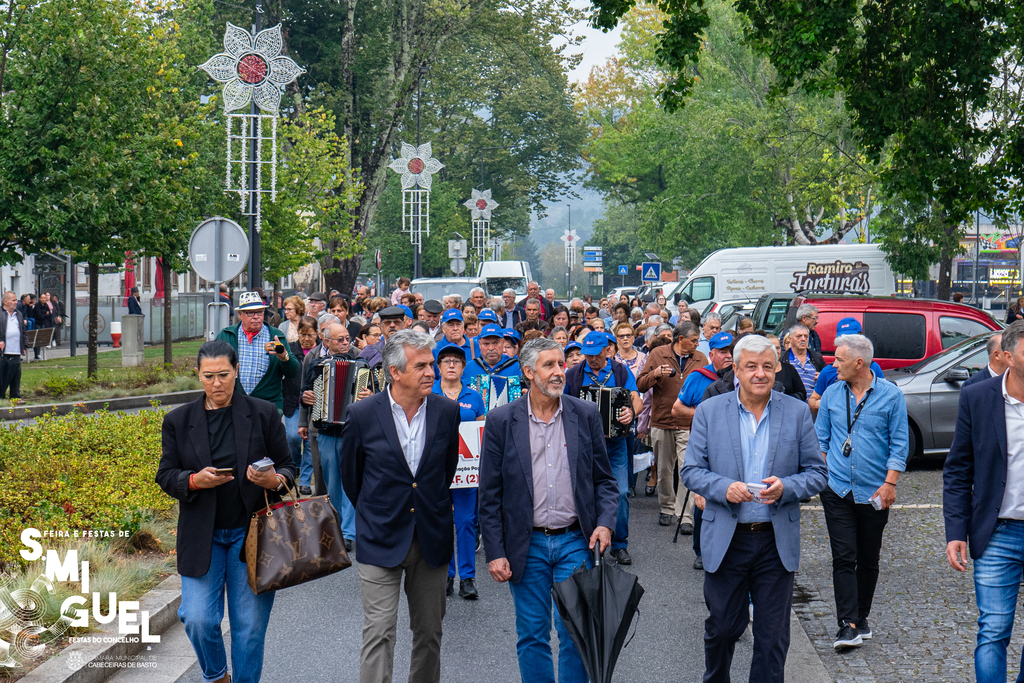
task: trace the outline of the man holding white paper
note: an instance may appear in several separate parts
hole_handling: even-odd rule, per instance
[[[905,470],[909,447],[907,410],[903,394],[893,383],[875,376],[871,369],[874,345],[861,334],[847,334],[837,338],[834,365],[838,380],[822,394],[816,425],[821,451],[828,465],[829,481],[821,496],[833,559],[833,580],[839,629],[833,646],[838,652],[859,646],[874,635],[867,621],[879,572],[879,558],[883,531],[896,495],[895,487],[901,472]]]
[[[748,594],[754,607],[751,678],[768,683],[783,683],[790,636],[789,624],[795,571],[800,563],[800,499],[815,495],[826,486],[827,469],[819,454],[813,423],[806,403],[773,390],[779,355],[771,342],[761,335],[746,335],[737,342],[732,353],[738,390],[703,400],[696,409],[681,479],[687,488],[706,499],[701,528],[701,542],[705,568],[704,597],[710,613],[705,623],[705,683],[729,682],[734,646],[748,625]]]

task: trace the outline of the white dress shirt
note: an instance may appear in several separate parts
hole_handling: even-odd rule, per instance
[[[422,457],[425,445],[426,406],[428,402],[425,397],[410,423],[403,408],[395,402],[391,393],[391,389],[389,385],[387,392],[398,437],[406,460],[411,472],[415,475]]]
[[[1005,489],[999,512],[999,518],[1024,520],[1024,404],[1008,394],[1006,385],[1008,373],[1002,375],[1002,391],[1004,402],[1007,442],[1008,464]]]

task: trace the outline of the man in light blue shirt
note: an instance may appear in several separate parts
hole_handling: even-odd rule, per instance
[[[883,531],[888,519],[888,510],[895,499],[895,486],[901,472],[905,470],[909,447],[907,409],[902,392],[892,382],[876,377],[871,369],[873,346],[864,335],[849,334],[840,336],[834,363],[838,378],[823,394],[815,424],[821,450],[828,464],[829,484],[821,495],[833,558],[833,579],[839,629],[833,648],[840,651],[859,646],[873,635],[867,620],[879,572],[878,564]]]
[[[696,348],[707,356],[711,348],[709,342],[713,336],[721,332],[722,324],[721,315],[715,312],[710,312],[705,315],[702,326],[702,332]]]

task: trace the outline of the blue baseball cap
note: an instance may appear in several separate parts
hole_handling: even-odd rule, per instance
[[[568,354],[569,352],[574,350],[582,352],[582,345],[579,343],[574,341],[568,343],[563,350],[564,354]]]
[[[465,363],[466,357],[466,352],[464,348],[454,344],[450,343],[449,344],[437,347],[436,349],[435,358],[439,360],[442,354],[456,354],[460,356]]]
[[[485,308],[477,314],[478,320],[487,320],[495,323],[499,322],[496,313],[492,310],[488,308]]]
[[[836,337],[851,334],[860,334],[862,331],[861,323],[856,319],[852,317],[848,317],[840,320],[836,329]]]
[[[442,315],[441,320],[442,324],[453,320],[457,320],[463,322],[464,319],[461,311],[457,309],[449,309]]]
[[[410,319],[414,318],[412,311],[409,307],[403,304],[397,306],[404,311],[406,317]]]
[[[599,355],[608,345],[608,340],[604,333],[589,333],[584,339],[582,343],[582,353],[585,355]]]
[[[503,330],[505,339],[513,339],[517,341],[521,341],[521,335],[516,329],[506,328]]]
[[[607,338],[610,345],[617,345],[617,341],[615,336],[612,332],[605,331],[605,334]]]
[[[504,330],[496,324],[490,323],[482,328],[478,338],[481,339],[491,337],[504,338]]]
[[[732,343],[732,335],[722,332],[712,336],[709,342],[709,349],[721,349],[729,347]]]

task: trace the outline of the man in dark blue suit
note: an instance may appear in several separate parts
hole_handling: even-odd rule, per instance
[[[356,539],[364,614],[363,643],[360,660],[360,683],[379,683],[392,680],[397,615],[403,572],[413,634],[410,681],[433,683],[440,680],[441,627],[446,605],[445,584],[453,547],[453,511],[450,488],[458,463],[460,413],[458,403],[431,393],[434,381],[433,339],[423,332],[402,329],[389,337],[381,359],[389,385],[386,390],[349,406],[341,435],[340,459],[342,484],[356,512]]]
[[[551,586],[568,578],[579,565],[590,565],[591,549],[599,542],[601,552],[609,546],[618,511],[618,487],[610,467],[597,405],[563,394],[565,379],[562,350],[556,342],[542,338],[529,341],[519,353],[523,373],[531,382],[529,393],[488,413],[480,462],[479,519],[489,572],[497,582],[510,582],[516,613],[517,653],[522,678],[533,683],[555,683],[550,637],[552,614]],[[559,683],[586,683],[587,677],[579,655],[557,613],[554,618],[559,640]]]
[[[975,560],[974,576],[979,628],[975,653],[976,679],[978,683],[1006,682],[1007,670],[1007,648],[1011,635],[1024,561],[1024,343],[1024,321],[1017,321],[1002,333],[1001,350],[1008,369],[1002,375],[964,387],[960,395],[958,418],[953,442],[944,466],[943,508],[947,543],[946,554],[950,566],[962,572],[967,570],[968,540],[971,559]],[[1023,672],[1015,680],[1024,681]]]
[[[988,365],[975,373],[961,385],[961,390],[976,383],[981,382],[996,376],[1000,376],[1005,372],[1007,365],[1001,347],[1002,333],[995,333],[990,336],[986,344],[986,348],[989,359]]]

